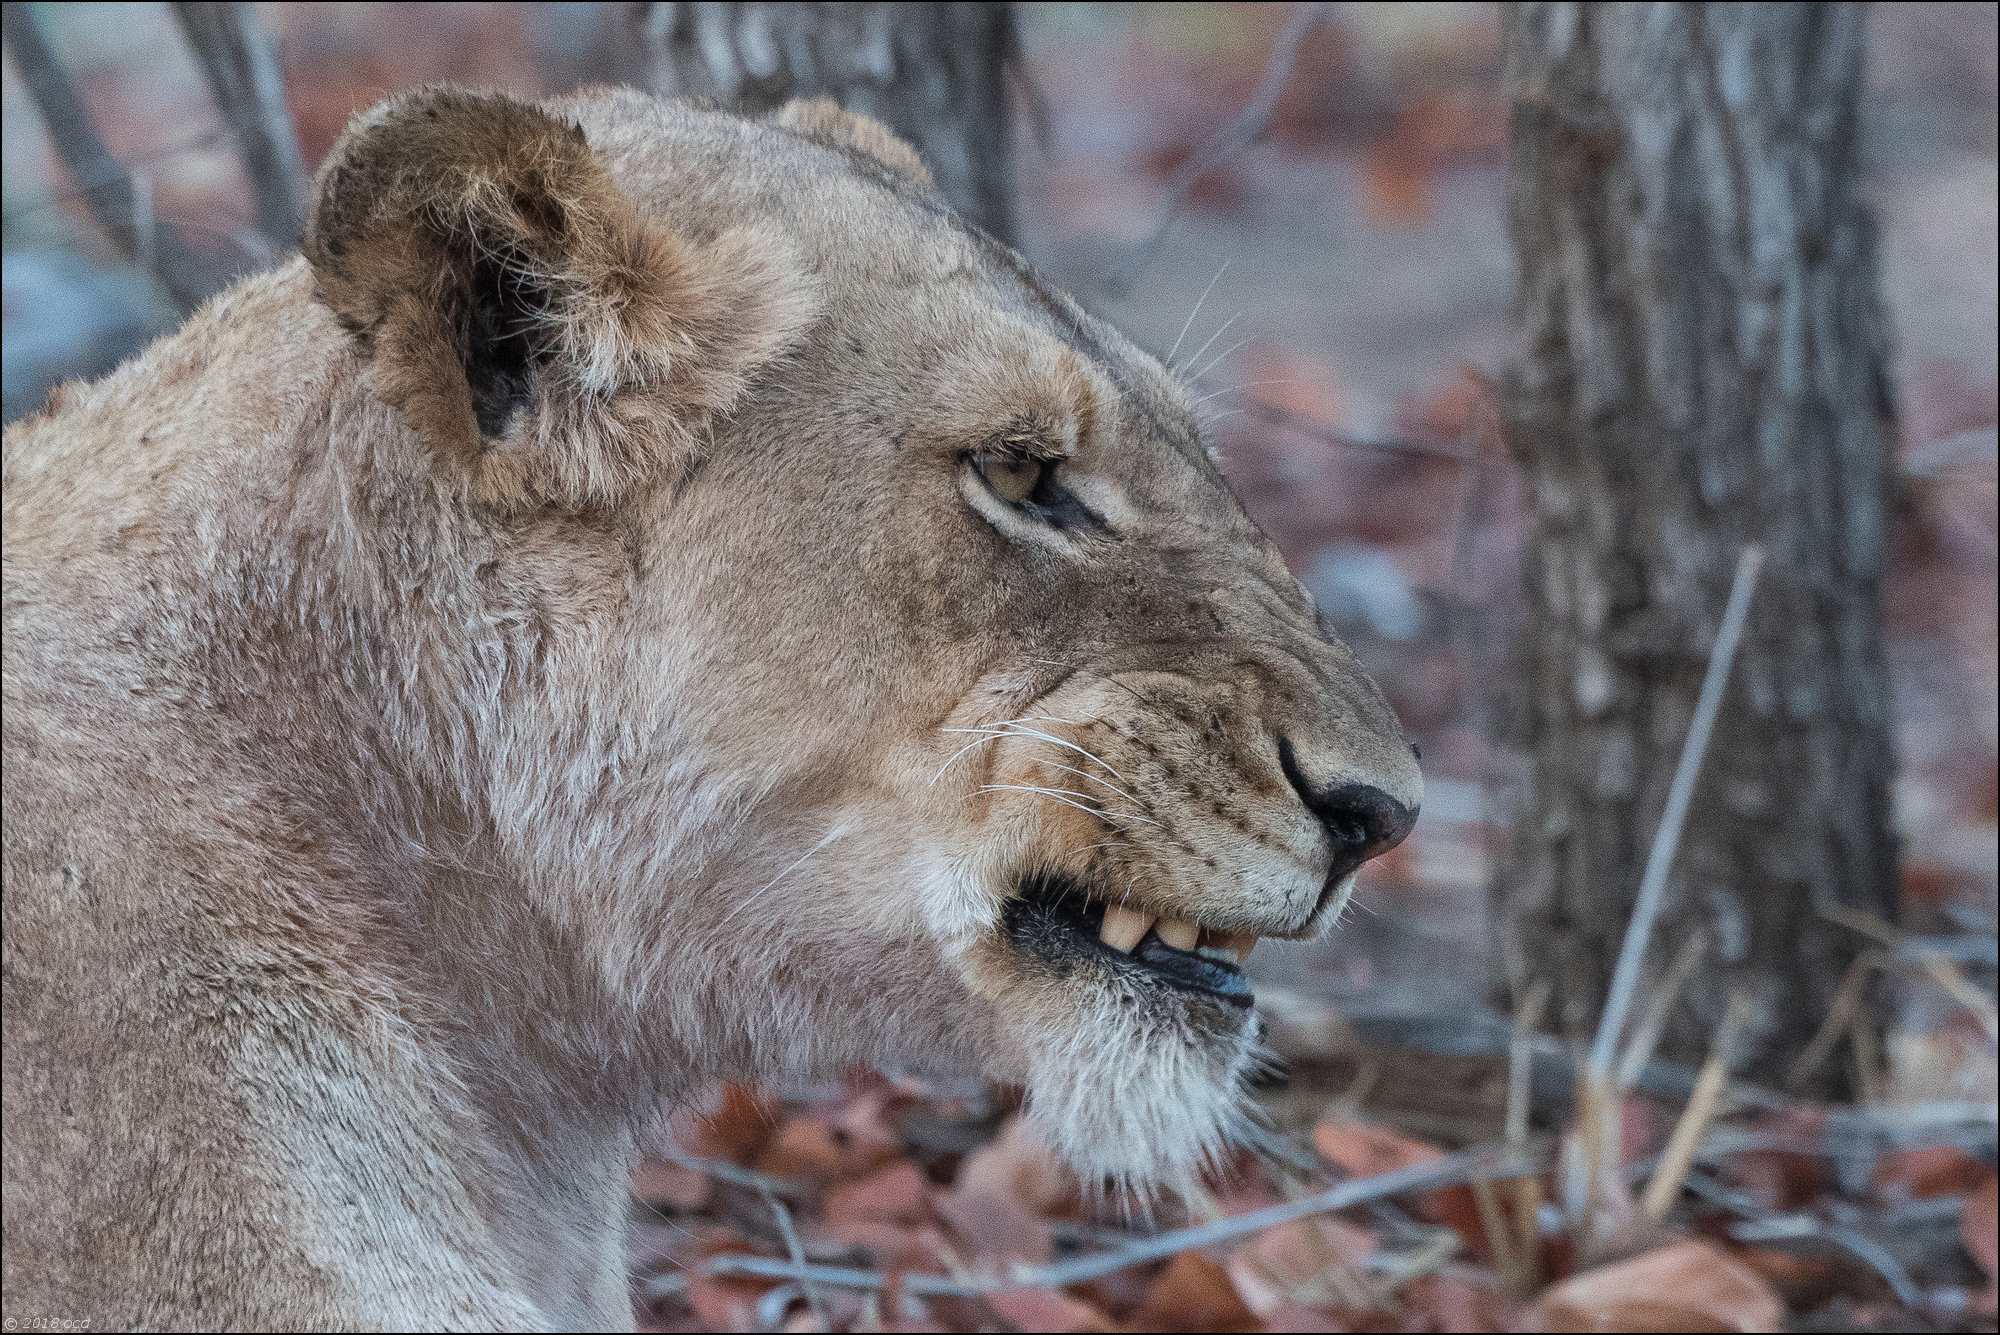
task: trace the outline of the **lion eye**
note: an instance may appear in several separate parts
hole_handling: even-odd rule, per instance
[[[1032,458],[982,456],[975,461],[977,469],[985,483],[1000,498],[1012,505],[1024,505],[1034,499],[1053,470],[1051,461]]]

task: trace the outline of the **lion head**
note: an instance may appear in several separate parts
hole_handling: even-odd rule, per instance
[[[461,825],[490,833],[490,859],[568,936],[632,1023],[692,1077],[802,1077],[859,1062],[978,1071],[1023,1083],[1040,1128],[1088,1176],[1180,1182],[1241,1126],[1259,1024],[1240,963],[1258,938],[1312,938],[1338,917],[1361,865],[1405,837],[1419,809],[1421,776],[1390,706],[1229,491],[1176,375],[944,207],[911,150],[872,122],[814,103],[753,120],[608,90],[536,104],[434,88],[399,98],[357,120],[322,171],[305,248],[320,298],[346,330],[369,395],[396,413],[347,470],[350,504],[373,507],[372,560],[421,564],[426,613],[409,615],[411,678],[398,696],[411,771],[453,791]]]

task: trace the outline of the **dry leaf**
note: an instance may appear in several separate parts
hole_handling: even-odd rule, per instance
[[[901,1154],[901,1144],[882,1127],[808,1112],[788,1118],[754,1161],[758,1171],[777,1177],[825,1181],[860,1177]]]
[[[1313,1142],[1320,1155],[1353,1177],[1368,1177],[1443,1158],[1441,1150],[1377,1125],[1353,1119],[1328,1118],[1316,1125],[1312,1134]]]
[[[2000,1181],[1993,1172],[1988,1172],[1984,1182],[1967,1196],[1961,1217],[1961,1236],[1966,1250],[1985,1272],[1988,1282],[1985,1292],[1977,1300],[1984,1314],[1991,1316],[2000,1304],[2000,1260],[1996,1260],[1996,1251],[2000,1249],[2000,1241],[1996,1241],[1996,1230],[2000,1227]]]
[[[1666,1331],[1750,1332],[1779,1330],[1784,1322],[1783,1304],[1763,1277],[1721,1248],[1705,1241],[1690,1240],[1570,1277],[1549,1289],[1516,1321],[1515,1330],[1558,1332]]]
[[[776,1105],[745,1086],[732,1083],[723,1086],[710,1106],[688,1108],[675,1113],[669,1124],[672,1142],[693,1157],[720,1159],[745,1165],[770,1136],[777,1121]]]
[[[648,1157],[642,1159],[633,1174],[632,1194],[639,1200],[657,1208],[689,1212],[700,1209],[710,1198],[714,1186],[707,1176],[697,1171],[663,1159]]]
[[[951,1191],[939,1195],[934,1206],[974,1256],[1033,1263],[1049,1260],[1052,1248],[1048,1217],[1073,1213],[1078,1201],[1074,1177],[1028,1129],[1019,1115],[1009,1119],[990,1143],[966,1155]]]
[[[1353,1177],[1367,1177],[1435,1161],[1444,1155],[1438,1148],[1375,1124],[1354,1119],[1328,1118],[1314,1126],[1312,1141],[1323,1158]],[[1427,1191],[1412,1197],[1412,1206],[1426,1219],[1452,1228],[1472,1243],[1484,1241],[1477,1206],[1469,1186],[1455,1186]]]
[[[1989,1174],[1986,1166],[1964,1150],[1954,1146],[1937,1145],[1894,1151],[1883,1155],[1874,1174],[1873,1185],[1878,1192],[1890,1197],[1926,1198],[1961,1195],[1971,1190]]]
[[[1286,1335],[1344,1335],[1348,1332],[1376,1328],[1369,1325],[1349,1323],[1333,1313],[1298,1304],[1283,1304],[1263,1315],[1261,1330]]]
[[[1961,1219],[1963,1240],[1967,1250],[1991,1279],[2000,1277],[2000,1261],[1996,1261],[1996,1226],[1996,1211],[2000,1211],[2000,1200],[1996,1200],[1996,1193],[2000,1193],[2000,1184],[1994,1172],[1988,1171],[1983,1183],[1967,1196]]]
[[[1053,1289],[1022,1289],[991,1295],[985,1300],[996,1314],[1019,1330],[1029,1332],[1114,1332],[1119,1327],[1107,1315],[1091,1305]]]
[[[886,1270],[933,1270],[939,1268],[948,1252],[937,1245],[938,1237],[936,1230],[873,1219],[852,1218],[827,1222],[812,1232],[814,1244],[829,1244],[845,1253],[861,1253],[872,1268]]]
[[[1075,1208],[1078,1198],[1075,1177],[1040,1140],[1018,1114],[1007,1121],[991,1143],[968,1155],[961,1166],[956,1185],[967,1192],[1008,1197],[1034,1213],[1051,1215],[1066,1214]]]
[[[1225,1267],[1205,1256],[1191,1252],[1175,1256],[1155,1277],[1140,1305],[1131,1314],[1127,1323],[1140,1330],[1170,1332],[1243,1331],[1260,1329],[1256,1315],[1243,1303]]]
[[[1460,1332],[1464,1335],[1507,1329],[1508,1303],[1497,1282],[1483,1286],[1450,1276],[1431,1275],[1418,1278],[1403,1288],[1397,1297],[1404,1319],[1403,1330]]]
[[[763,1295],[776,1285],[776,1281],[706,1275],[697,1271],[690,1276],[685,1296],[688,1303],[705,1328],[714,1331],[749,1331],[757,1329],[756,1306]]]
[[[1822,1155],[1782,1149],[1760,1149],[1732,1155],[1726,1166],[1728,1180],[1774,1210],[1787,1211],[1802,1208],[1833,1183],[1829,1161]],[[1780,1139],[1795,1138],[1805,1145],[1817,1142],[1824,1134],[1826,1114],[1822,1107],[1786,1107],[1749,1119],[1746,1130]]]
[[[859,1220],[910,1224],[920,1222],[927,1217],[930,1185],[920,1169],[909,1160],[898,1160],[867,1176],[839,1187],[828,1193],[823,1204],[822,1215],[828,1224]]]
[[[1311,1218],[1283,1224],[1259,1233],[1230,1255],[1225,1268],[1241,1300],[1253,1313],[1268,1320],[1277,1309],[1290,1306],[1365,1306],[1366,1291],[1356,1267],[1375,1250],[1376,1240],[1367,1230],[1334,1218]]]

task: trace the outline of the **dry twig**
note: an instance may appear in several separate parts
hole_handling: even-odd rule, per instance
[[[1754,543],[1742,552],[1659,825],[1655,832],[1604,1007],[1579,1083],[1577,1127],[1568,1140],[1563,1169],[1564,1200],[1578,1226],[1585,1250],[1620,1232],[1629,1203],[1616,1170],[1621,1155],[1618,1087],[1614,1082],[1613,1059],[1635,994],[1653,926],[1663,902],[1666,885],[1729,676],[1742,636],[1765,554]]]
[[[1230,157],[1254,143],[1266,131],[1305,37],[1328,16],[1330,6],[1324,3],[1298,4],[1276,37],[1268,64],[1251,96],[1236,116],[1176,170],[1169,184],[1168,203],[1152,231],[1104,282],[1107,291],[1123,293],[1151,259],[1199,180]]]
[[[1590,1078],[1610,1080],[1614,1052],[1630,1008],[1653,925],[1658,913],[1714,724],[1747,619],[1748,610],[1762,567],[1765,553],[1753,543],[1741,555],[1686,738],[1654,838],[1589,1057]]]
[[[893,1277],[900,1290],[915,1296],[973,1297],[1022,1289],[1064,1288],[1191,1251],[1230,1242],[1284,1224],[1407,1193],[1463,1183],[1477,1177],[1538,1171],[1542,1155],[1536,1148],[1502,1149],[1489,1147],[1459,1153],[1366,1178],[1347,1181],[1310,1196],[1236,1216],[1166,1232],[1125,1247],[1046,1264],[1013,1266],[1003,1272],[957,1276],[906,1272]],[[857,1267],[795,1263],[774,1258],[727,1254],[712,1257],[703,1267],[708,1274],[816,1282],[832,1287],[867,1290],[884,1290],[892,1278],[884,1272]]]

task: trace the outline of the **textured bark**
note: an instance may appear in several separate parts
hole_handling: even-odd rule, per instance
[[[1757,1001],[1756,1073],[1768,1078],[1820,1020],[1856,942],[1818,910],[1840,904],[1889,917],[1894,901],[1890,742],[1880,620],[1889,403],[1874,229],[1861,195],[1858,119],[1865,17],[1856,5],[1509,5],[1504,39],[1513,106],[1510,223],[1520,271],[1516,356],[1507,380],[1506,415],[1532,503],[1522,707],[1532,767],[1514,854],[1495,905],[1508,983],[1547,978],[1562,1028],[1581,1035],[1595,1022],[1741,547],[1759,541],[1770,557],[1680,851],[1659,941],[1706,931],[1713,953],[1667,1030],[1669,1053],[1698,1057],[1735,987]]]
[[[639,4],[635,17],[645,56],[643,80],[659,93],[708,98],[749,111],[769,110],[794,97],[831,96],[845,108],[877,118],[911,143],[931,169],[943,194],[962,215],[1011,245],[1015,237],[1012,169],[1004,86],[1005,70],[1015,51],[1011,11],[1004,3],[713,3]]]

